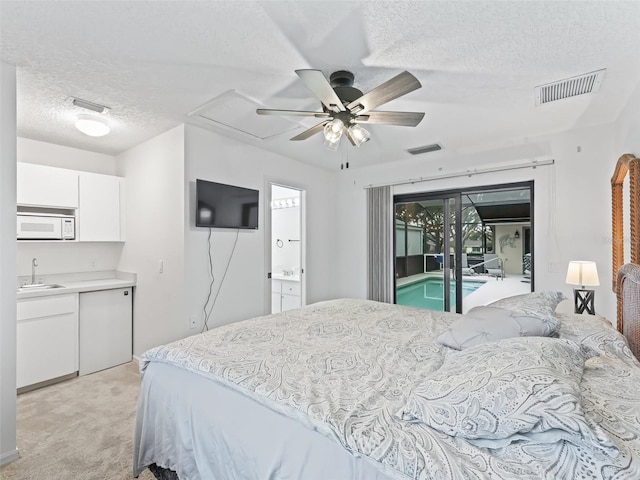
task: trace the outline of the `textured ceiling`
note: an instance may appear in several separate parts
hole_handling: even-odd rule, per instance
[[[537,135],[614,121],[634,90],[640,85],[640,2],[538,1],[411,2],[247,1],[0,1],[1,59],[18,67],[18,132],[20,136],[115,155],[184,122],[187,114],[231,89],[269,108],[321,110],[319,105],[295,75],[294,69],[317,68],[327,75],[342,68],[355,72],[355,86],[366,92],[405,69],[416,75],[424,87],[383,106],[379,110],[425,111],[426,117],[418,127],[371,126],[372,140],[358,149],[349,145],[334,153],[323,148],[321,134],[299,143],[287,139],[319,121],[315,119],[299,121],[301,129],[261,141],[248,139],[247,143],[320,166],[335,168],[347,155],[352,167],[411,158],[405,149],[438,142],[447,153],[507,147]],[[607,69],[599,93],[535,107],[534,86],[603,68]],[[88,138],[71,127],[78,110],[69,103],[70,95],[112,107],[108,117],[113,133],[103,138]],[[260,116],[259,121],[268,122],[274,118]]]

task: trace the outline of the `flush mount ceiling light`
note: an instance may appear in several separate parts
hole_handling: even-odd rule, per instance
[[[365,94],[353,86],[354,74],[343,70],[331,73],[329,81],[320,70],[304,69],[295,71],[305,85],[322,103],[322,111],[277,110],[271,109],[256,109],[258,115],[277,115],[313,117],[323,119],[323,121],[290,139],[294,141],[304,140],[320,132],[324,132],[326,148],[336,150],[343,133],[352,145],[359,146],[370,138],[369,132],[357,124],[381,124],[416,127],[424,117],[424,112],[401,112],[379,111],[373,109],[422,87],[417,78],[408,72],[404,71]]]
[[[81,132],[87,135],[95,137],[101,137],[110,133],[111,129],[106,120],[96,116],[91,115],[79,114],[75,123],[75,127]]]

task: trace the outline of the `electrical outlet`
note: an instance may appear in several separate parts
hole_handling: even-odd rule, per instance
[[[197,326],[198,320],[197,315],[193,314],[195,315],[191,315],[189,319],[189,327],[190,329],[194,329],[198,327]]]

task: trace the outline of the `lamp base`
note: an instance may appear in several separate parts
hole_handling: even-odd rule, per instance
[[[574,311],[578,314],[582,314],[586,310],[587,314],[595,315],[594,302],[595,290],[578,289],[574,289],[574,301],[575,307]]]

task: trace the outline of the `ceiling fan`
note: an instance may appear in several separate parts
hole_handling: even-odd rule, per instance
[[[304,140],[323,130],[325,138],[325,147],[336,150],[343,133],[353,145],[358,146],[370,139],[370,133],[359,124],[383,124],[416,127],[424,117],[424,112],[404,112],[374,111],[375,108],[421,87],[420,82],[411,73],[404,71],[365,94],[353,86],[354,76],[351,72],[342,70],[331,73],[329,82],[320,70],[310,69],[303,69],[295,71],[306,86],[322,103],[322,112],[291,110],[257,109],[256,112],[261,115],[303,116],[326,119],[291,139],[293,141]]]

